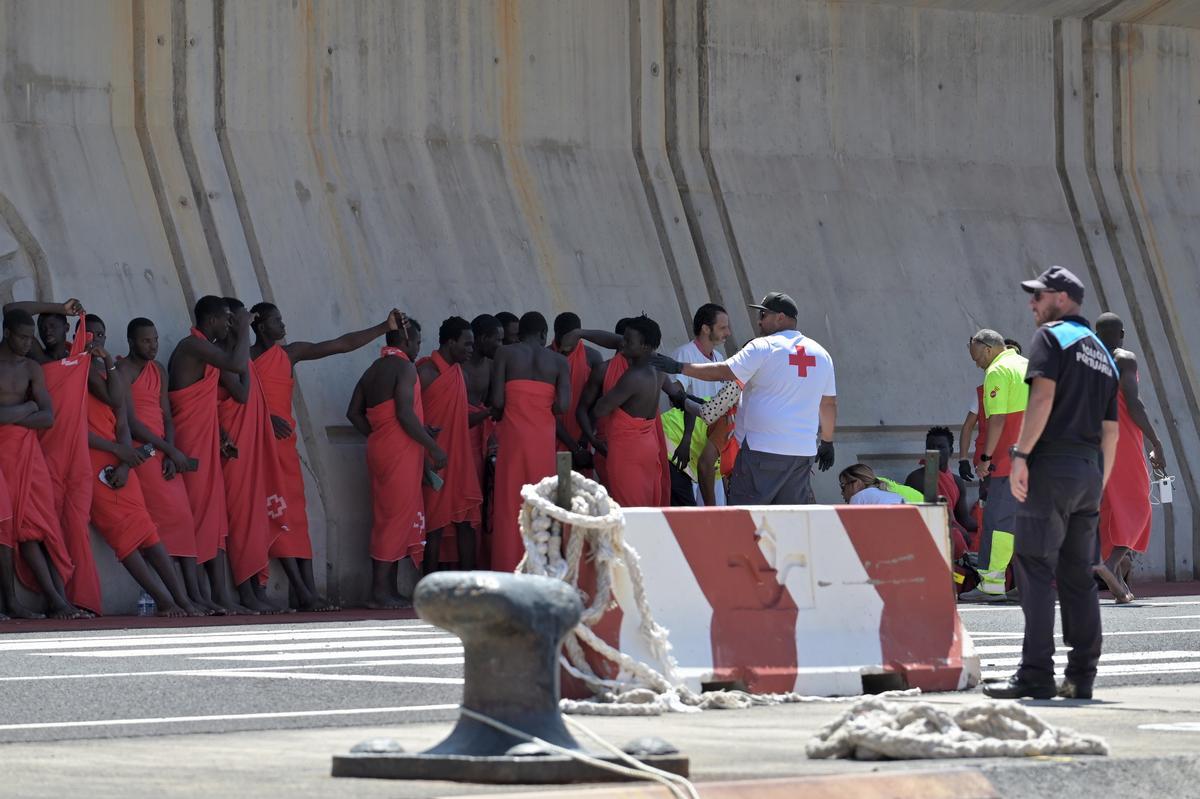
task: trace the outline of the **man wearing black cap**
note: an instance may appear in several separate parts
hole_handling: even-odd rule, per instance
[[[1090,698],[1101,649],[1101,628],[1097,590],[1092,572],[1096,549],[1098,516],[1103,489],[1113,466],[1118,436],[1117,407],[1118,371],[1108,352],[1079,313],[1084,294],[1083,284],[1068,270],[1055,265],[1033,280],[1021,283],[1039,326],[1029,350],[1026,377],[1031,389],[1021,433],[1012,452],[1011,489],[1020,504],[1016,520],[1016,576],[1026,625],[1020,668],[1009,680],[984,686],[984,692],[993,698],[1050,697]],[[1063,685],[1056,687],[1054,676],[1054,582],[1061,604],[1064,640],[1070,648]]]
[[[834,463],[833,435],[836,422],[836,395],[834,369],[830,356],[822,346],[796,329],[798,312],[794,301],[786,293],[772,292],[750,307],[758,310],[759,335],[730,358],[717,363],[683,364],[661,355],[655,356],[655,366],[664,371],[707,381],[738,380],[744,389],[737,417],[736,434],[742,446],[734,467],[728,499],[730,505],[806,504],[814,502],[810,481],[813,462],[824,472]]]

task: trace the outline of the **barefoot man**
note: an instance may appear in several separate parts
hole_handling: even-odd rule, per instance
[[[492,390],[492,407],[503,414],[497,426],[497,457],[494,505],[492,567],[499,571],[513,571],[523,557],[525,549],[519,529],[518,516],[522,501],[520,495],[521,487],[555,473],[557,418],[570,404],[570,376],[566,358],[546,347],[548,327],[545,317],[537,312],[528,312],[519,319],[517,342],[501,348],[496,354]]]
[[[40,365],[27,357],[34,340],[33,316],[17,308],[5,312],[3,323],[3,339],[0,343],[0,474],[7,485],[12,517],[7,529],[8,538],[0,542],[0,588],[8,614],[18,618],[41,618],[20,603],[16,595],[14,577],[14,548],[18,550],[37,587],[46,598],[48,613],[56,619],[75,619],[86,615],[66,599],[61,580],[70,580],[72,565],[62,539],[51,487],[51,479],[35,431],[50,427],[54,422],[51,402]]]
[[[276,449],[287,507],[288,531],[276,538],[270,549],[270,556],[279,560],[295,594],[298,611],[330,611],[339,609],[318,593],[313,570],[313,550],[309,531],[304,484],[297,444],[296,421],[292,413],[295,384],[295,365],[357,350],[398,326],[399,311],[394,309],[382,323],[369,328],[348,333],[337,338],[319,342],[297,341],[284,344],[287,330],[278,307],[271,303],[261,302],[251,308],[252,326],[256,339],[250,350],[252,365],[266,398],[276,441]]]
[[[367,437],[367,459],[373,504],[373,520],[370,548],[373,570],[372,588],[368,608],[404,608],[411,604],[397,593],[398,562],[408,557],[414,565],[421,559],[425,540],[425,519],[421,483],[427,453],[434,470],[446,467],[447,456],[424,426],[421,393],[413,361],[420,349],[420,334],[413,321],[404,319],[400,329],[388,332],[380,357],[366,371],[355,386],[346,417],[356,429]]]
[[[148,449],[134,448],[128,424],[128,384],[106,348],[106,327],[100,317],[88,313],[86,321],[90,344],[89,394],[87,400],[90,462],[93,473],[107,475],[93,494],[91,521],[132,577],[154,599],[158,616],[173,617],[206,614],[188,600],[181,580],[160,540],[156,525],[148,512],[139,477],[132,469],[148,460]]]
[[[20,309],[37,316],[37,327],[41,342],[34,341],[28,357],[40,363],[54,411],[54,425],[37,433],[52,480],[55,506],[64,542],[73,564],[72,576],[66,583],[66,595],[73,604],[94,613],[101,613],[100,579],[93,557],[89,524],[92,494],[97,482],[88,457],[87,405],[89,360],[85,354],[87,338],[82,326],[84,311],[78,300],[70,299],[63,303],[19,302],[8,304],[5,309]],[[77,317],[77,335],[71,338],[68,317]]]
[[[424,575],[435,571],[442,562],[456,562],[462,570],[474,569],[482,495],[472,452],[467,391],[462,366],[473,354],[474,340],[470,324],[464,318],[453,316],[444,321],[439,330],[439,348],[416,365],[427,423],[438,431],[438,442],[447,455],[448,461],[444,471],[439,474],[444,484],[436,488],[428,481],[422,483],[427,532],[423,568]],[[443,549],[443,531],[453,525],[455,540]]]
[[[216,344],[227,336],[231,322],[230,310],[222,298],[207,294],[196,303],[192,332],[177,344],[168,363],[169,392],[168,397],[175,426],[176,445],[198,461],[198,469],[182,474],[196,526],[197,563],[207,566],[210,593],[206,598],[228,612],[251,612],[236,602],[231,586],[225,547],[228,534],[225,488],[220,465],[221,442],[217,403],[218,383],[222,369],[244,374],[248,369],[249,332],[250,314],[244,309],[232,316],[232,321],[243,334],[233,352],[228,353]]]
[[[470,322],[475,345],[471,357],[462,367],[467,391],[472,456],[482,493],[480,546],[476,556],[477,568],[490,569],[491,557],[491,543],[492,473],[488,466],[494,436],[496,416],[489,405],[493,360],[503,338],[503,325],[493,316],[483,313]]]

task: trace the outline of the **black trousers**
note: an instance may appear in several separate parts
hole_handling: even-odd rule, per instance
[[[1054,683],[1054,581],[1060,602],[1064,642],[1070,647],[1065,676],[1077,684],[1089,686],[1094,682],[1102,641],[1097,588],[1092,571],[1095,560],[1099,510],[1102,492],[1102,472],[1097,460],[1080,455],[1037,455],[1029,461],[1029,490],[1026,502],[1018,505],[1015,536],[1016,576],[1025,623],[1020,679],[1037,684]]]
[[[671,506],[678,507],[693,507],[697,505],[693,488],[694,484],[690,477],[672,463],[669,464],[671,483]]]

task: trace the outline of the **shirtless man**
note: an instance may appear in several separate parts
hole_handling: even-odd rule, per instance
[[[390,609],[407,607],[411,604],[397,592],[398,562],[408,559],[413,569],[422,557],[425,537],[424,510],[421,483],[426,456],[435,470],[445,468],[447,456],[424,425],[420,388],[413,362],[420,350],[420,331],[414,320],[402,319],[402,328],[388,332],[381,355],[366,371],[356,385],[347,412],[347,418],[358,431],[367,437],[367,459],[371,482],[373,506],[373,524],[371,532],[372,586],[368,607]]]
[[[313,570],[313,554],[308,522],[304,484],[297,444],[296,421],[292,412],[295,383],[294,368],[296,364],[353,352],[397,327],[400,311],[393,309],[384,321],[372,327],[347,333],[333,339],[318,342],[296,341],[285,343],[287,329],[278,306],[262,301],[251,308],[253,329],[256,339],[250,350],[251,360],[268,403],[276,439],[276,450],[283,479],[289,530],[274,541],[270,550],[271,557],[278,559],[291,585],[298,611],[331,611],[339,609],[318,593]]]
[[[678,382],[652,365],[651,359],[661,342],[661,328],[651,319],[643,315],[629,320],[624,330],[622,352],[630,367],[595,403],[594,414],[596,418],[611,417],[607,443],[607,473],[610,491],[614,499],[623,506],[659,507],[668,505],[670,500],[670,479],[665,441],[659,419],[659,393],[666,393],[674,403],[685,407],[687,413],[698,414],[698,406],[687,398]]]
[[[500,311],[495,314],[495,318],[502,324],[503,334],[501,344],[506,346],[515,343],[519,340],[519,320],[517,316],[511,312],[507,311]]]
[[[67,600],[62,587],[62,578],[71,576],[56,569],[54,561],[66,558],[65,567],[71,566],[63,544],[45,460],[34,431],[49,428],[54,420],[51,402],[40,366],[28,357],[34,338],[34,320],[26,311],[15,309],[4,313],[3,339],[0,343],[0,470],[8,489],[13,515],[9,528],[10,539],[0,542],[0,589],[8,614],[20,618],[41,618],[40,614],[30,611],[17,599],[14,577],[14,547],[18,548],[38,587],[46,598],[49,615],[61,619],[81,618],[86,614]],[[48,558],[46,545],[55,549]]]
[[[494,474],[494,434],[497,415],[489,405],[493,360],[503,338],[503,326],[496,318],[488,314],[476,316],[471,323],[475,346],[470,359],[462,366],[467,389],[472,452],[482,494],[480,547],[477,553],[477,568],[490,569],[491,531],[491,517]]]
[[[525,549],[518,527],[518,515],[521,504],[520,490],[523,485],[536,482],[555,472],[557,418],[570,404],[570,376],[566,358],[546,347],[548,326],[544,316],[536,312],[528,312],[519,321],[518,342],[501,348],[495,356],[492,390],[492,407],[502,415],[497,427],[497,457],[494,504],[492,566],[499,571],[512,571],[520,561]]]
[[[188,600],[194,605],[209,612],[217,612],[220,608],[204,598],[199,586],[196,558],[196,526],[181,474],[197,471],[199,462],[182,451],[175,443],[175,427],[168,395],[168,378],[166,370],[157,360],[159,341],[157,328],[151,320],[139,317],[131,321],[127,328],[128,355],[117,363],[117,370],[130,386],[129,419],[130,434],[135,442],[153,445],[157,454],[137,468],[148,509],[157,526],[164,546],[180,571]]]
[[[194,310],[195,327],[176,346],[168,363],[169,398],[176,427],[176,444],[199,462],[198,470],[183,475],[197,530],[197,562],[206,566],[211,594],[206,598],[227,612],[252,613],[250,609],[238,604],[232,589],[228,561],[224,547],[228,532],[224,484],[220,466],[220,431],[217,414],[217,390],[221,370],[245,375],[249,367],[250,313],[244,308],[232,315],[223,298],[207,295],[198,301]],[[227,352],[217,344],[227,337],[231,323],[242,333],[233,351]]]
[[[582,324],[579,316],[572,312],[563,312],[556,317],[554,323],[554,340],[550,347],[567,358],[570,372],[571,403],[560,419],[557,431],[560,451],[571,451],[577,467],[591,467],[591,456],[579,425],[576,413],[580,398],[592,370],[604,361],[600,353],[583,344],[579,335],[569,335],[577,331],[581,332]]]

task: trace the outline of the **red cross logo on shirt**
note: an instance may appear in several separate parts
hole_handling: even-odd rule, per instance
[[[267,498],[267,514],[270,519],[277,519],[282,517],[287,507],[287,504],[283,497],[277,494],[273,494]]]
[[[807,355],[804,345],[797,345],[795,354],[789,356],[789,364],[793,365],[797,367],[798,377],[804,378],[807,377],[808,369],[817,365],[817,359],[813,356]]]

